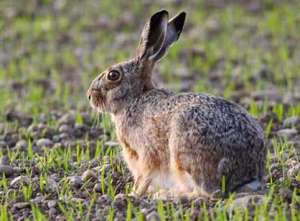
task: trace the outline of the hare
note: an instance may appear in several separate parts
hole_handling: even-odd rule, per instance
[[[123,156],[134,178],[133,194],[140,196],[146,193],[155,193],[175,196],[213,196],[221,190],[233,191],[239,186],[255,179],[260,180],[264,174],[264,170],[266,154],[263,131],[257,121],[248,114],[246,110],[234,103],[212,95],[201,93],[174,93],[164,89],[157,89],[151,79],[152,71],[155,65],[163,56],[172,43],[177,41],[183,29],[186,13],[182,12],[169,20],[167,10],[161,10],[153,15],[143,28],[136,55],[133,59],[111,66],[92,81],[87,93],[88,98],[92,107],[99,112],[109,112],[116,127],[117,137],[122,149]]]

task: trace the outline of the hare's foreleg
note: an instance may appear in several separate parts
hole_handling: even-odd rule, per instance
[[[152,180],[151,176],[147,175],[145,176],[143,175],[139,175],[137,178],[135,183],[134,186],[133,190],[135,195],[140,196],[144,195],[147,191],[150,185]]]

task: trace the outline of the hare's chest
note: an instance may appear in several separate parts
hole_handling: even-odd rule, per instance
[[[126,162],[129,169],[135,178],[136,177],[141,173],[141,171],[139,171],[142,167],[140,157],[136,150],[133,148],[131,146],[126,139],[119,139],[122,147],[122,153],[123,157]]]

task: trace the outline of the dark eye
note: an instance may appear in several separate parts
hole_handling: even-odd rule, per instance
[[[118,71],[114,70],[110,71],[107,75],[107,79],[110,81],[116,81],[120,79],[121,75]]]

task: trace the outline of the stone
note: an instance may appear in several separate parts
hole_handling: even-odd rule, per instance
[[[57,205],[57,201],[55,200],[49,200],[47,204],[47,205],[49,209],[55,207]]]
[[[257,91],[253,91],[255,92],[251,93],[251,97],[256,100],[265,100],[265,99],[269,101],[278,102],[282,101],[282,97],[278,92],[277,90],[273,89],[266,89],[268,90]]]
[[[64,115],[58,120],[58,124],[60,125],[65,124],[70,125],[74,125],[75,123],[75,114],[73,113],[68,113]]]
[[[93,124],[91,123],[93,122],[91,117],[89,113],[85,112],[83,113],[81,113],[81,117],[82,117],[84,124],[89,125]]]
[[[297,176],[300,172],[300,163],[297,164],[289,169],[287,173],[287,174],[289,177],[293,177]]]
[[[22,185],[23,184],[29,185],[30,183],[30,178],[27,176],[19,176],[17,177],[16,177],[11,181],[10,186],[13,187],[17,188],[18,187]]]
[[[8,156],[7,155],[3,155],[5,156],[2,156],[0,164],[3,165],[9,165],[10,164],[10,160]]]
[[[93,170],[89,169],[85,171],[84,172],[81,177],[83,181],[91,180],[93,181],[97,180],[97,176],[95,172]]]
[[[20,150],[24,150],[23,151],[27,150],[28,146],[28,142],[25,140],[20,140],[16,143],[15,147]]]
[[[102,187],[101,183],[96,183],[94,187],[94,191],[100,193],[102,193]]]
[[[111,202],[111,198],[106,194],[105,194],[101,195],[101,196],[97,198],[97,203],[107,205],[105,204],[110,204]]]
[[[41,148],[44,147],[52,147],[53,145],[53,143],[50,139],[44,138],[40,139],[39,139],[36,144],[37,144],[37,146]]]
[[[159,214],[155,211],[153,211],[149,213],[146,215],[146,220],[149,221],[160,221],[161,220]]]
[[[27,130],[28,133],[30,134],[36,131],[37,131],[38,127],[37,125],[33,124],[29,126]]]
[[[262,189],[263,188],[262,184],[259,180],[255,180],[251,182],[244,185],[238,189],[238,192],[252,192],[250,193],[256,192]]]
[[[297,134],[297,130],[293,128],[289,129],[291,128],[286,128],[288,129],[282,129],[278,131],[277,132],[277,136],[281,137],[279,138],[289,139],[296,135]]]
[[[54,216],[57,214],[57,210],[53,207],[49,209],[48,213],[50,218],[56,217]]]
[[[80,188],[82,186],[83,182],[80,176],[72,176],[68,178],[71,186],[75,188]]]
[[[59,132],[62,133],[69,133],[71,130],[72,129],[68,126],[70,125],[64,124],[62,124],[59,128]]]
[[[283,123],[283,127],[286,128],[299,128],[300,126],[300,118],[298,116],[294,116],[292,117],[286,118]]]
[[[58,184],[54,178],[50,177],[48,179],[48,184],[47,188],[51,191],[53,192],[58,191],[59,186],[58,185]]]
[[[229,206],[228,209],[229,214],[233,214],[231,213],[235,210],[244,209],[250,209],[248,208],[254,207],[262,203],[263,199],[263,197],[265,196],[256,194],[254,195],[245,195],[241,197],[234,199]]]
[[[57,143],[58,142],[60,141],[60,136],[58,135],[54,135],[52,138],[53,142]]]
[[[4,176],[3,175],[7,176],[11,176],[13,175],[15,171],[14,168],[8,165],[0,165],[0,176]]]
[[[122,193],[120,193],[116,195],[113,203],[113,207],[120,210],[121,209],[126,208],[127,204],[127,202],[126,195]]]
[[[0,140],[0,150],[3,149],[4,149],[8,146],[7,142],[3,141]]]
[[[293,193],[290,189],[283,187],[279,189],[279,195],[286,200],[290,202],[291,202],[293,194]]]
[[[110,147],[118,147],[119,145],[119,143],[115,141],[108,141],[104,143],[106,144],[105,145],[109,146]]]
[[[13,208],[17,209],[21,209],[30,207],[30,203],[28,202],[17,202],[19,203],[15,203],[13,206]]]
[[[62,133],[60,134],[59,135],[59,139],[60,141],[64,141],[68,139],[69,137],[70,136],[66,133]]]

